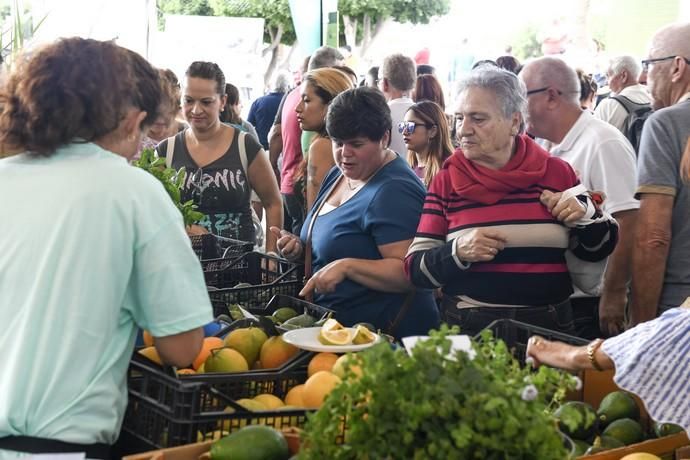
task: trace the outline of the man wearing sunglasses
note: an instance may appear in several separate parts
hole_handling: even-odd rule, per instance
[[[609,258],[599,262],[586,262],[573,258],[567,262],[574,285],[574,293],[571,300],[578,335],[587,338],[615,335],[623,330],[625,309],[627,302],[632,242],[639,204],[634,198],[636,174],[635,153],[632,146],[619,130],[580,108],[580,84],[575,70],[560,59],[553,57],[544,57],[528,63],[518,75],[526,85],[528,104],[527,131],[534,135],[552,142],[551,154],[565,160],[578,172],[581,183],[590,191],[603,192],[606,197],[601,209],[613,216],[618,222],[620,230],[618,244]]]
[[[634,246],[633,265],[632,301],[630,307],[630,325],[634,325],[654,318],[665,310],[680,305],[690,294],[690,193],[687,183],[681,180],[679,172],[682,154],[686,148],[690,134],[690,23],[679,23],[664,27],[653,36],[646,59],[642,61],[641,81],[646,81],[655,111],[645,123],[640,144],[638,164],[639,168],[636,195],[640,201],[639,219]]]

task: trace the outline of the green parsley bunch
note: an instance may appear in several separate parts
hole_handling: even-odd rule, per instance
[[[301,459],[480,459],[563,460],[569,455],[552,414],[553,407],[578,385],[578,379],[566,373],[543,366],[536,371],[520,365],[503,341],[494,339],[490,331],[483,331],[480,341],[472,341],[476,355],[473,360],[463,351],[449,356],[451,345],[446,336],[459,333],[457,328],[450,329],[445,325],[438,331],[431,331],[429,340],[417,345],[410,356],[402,349],[393,350],[388,344],[380,344],[358,355],[358,363],[363,375],[358,379],[351,372],[342,383],[332,391],[319,411],[310,416],[303,433]]]
[[[144,149],[139,159],[132,164],[148,172],[158,179],[163,185],[166,191],[183,216],[185,226],[191,225],[202,219],[204,215],[196,210],[197,206],[191,200],[181,203],[181,191],[185,175],[185,171],[183,167],[178,171],[172,168],[166,168],[165,159],[156,157],[153,149]]]

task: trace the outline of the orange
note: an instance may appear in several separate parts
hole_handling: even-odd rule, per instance
[[[159,365],[163,365],[162,360],[159,355],[155,347],[154,346],[150,346],[139,350],[139,354],[140,353],[145,356],[149,359],[159,364]]]
[[[217,337],[208,337],[203,340],[202,347],[199,353],[195,359],[192,366],[194,370],[198,370],[200,366],[204,363],[210,354],[212,349],[221,348],[225,345],[222,339]]]
[[[323,403],[328,394],[341,382],[341,379],[331,372],[325,371],[320,371],[309,377],[304,385],[303,394],[303,399],[305,407],[310,408],[319,408]]]
[[[274,395],[270,394],[260,394],[253,398],[253,400],[262,404],[269,410],[276,409],[281,407],[285,405],[281,399]]]
[[[146,330],[144,330],[142,335],[143,337],[143,342],[146,347],[153,346],[154,344],[154,339],[150,332]]]
[[[258,357],[262,346],[267,339],[265,332],[261,328],[251,327],[249,328],[245,328],[235,329],[227,335],[224,341],[225,345],[234,349],[241,353],[249,364],[254,364]]]
[[[304,384],[297,385],[289,390],[285,397],[285,405],[287,406],[300,407],[304,407],[303,395],[304,385]]]
[[[249,367],[243,356],[237,351],[231,348],[213,349],[204,363],[206,373],[213,372],[225,372],[229,373],[244,372],[249,371]]]
[[[356,377],[362,377],[362,372],[361,368],[359,364],[359,358],[354,354],[349,353],[339,357],[335,363],[332,368],[332,372],[340,378],[343,379],[345,378],[345,368],[348,363],[350,370],[354,373]]]
[[[263,368],[266,369],[278,368],[288,361],[299,352],[298,348],[284,341],[281,336],[275,336],[268,339],[261,348],[259,360],[260,360]]]
[[[308,365],[308,377],[310,377],[314,374],[319,371],[332,371],[334,365],[338,359],[338,355],[331,353],[317,353],[311,360]]]
[[[178,369],[177,372],[178,375],[191,375],[196,374],[195,370],[194,370],[190,368],[184,368],[182,369]]]

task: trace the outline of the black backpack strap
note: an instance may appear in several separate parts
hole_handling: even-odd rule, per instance
[[[638,109],[643,108],[649,107],[651,104],[643,103],[637,103],[625,96],[620,95],[610,96],[610,97],[620,103],[625,109],[627,113],[632,113]]]

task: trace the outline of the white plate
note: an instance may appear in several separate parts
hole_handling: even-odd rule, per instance
[[[349,345],[325,345],[318,341],[318,336],[321,329],[320,327],[305,328],[297,329],[285,332],[282,336],[284,341],[297,347],[305,350],[317,352],[326,352],[341,353],[361,351],[372,346],[380,341],[380,337],[374,333],[375,339],[372,343],[357,345],[353,344]],[[346,328],[351,330],[354,334],[354,328]]]

